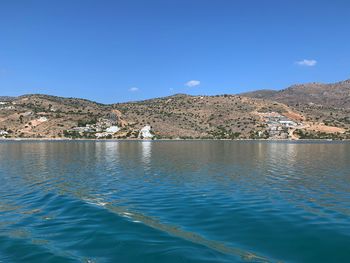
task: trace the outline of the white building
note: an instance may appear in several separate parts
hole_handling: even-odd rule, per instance
[[[111,133],[103,132],[101,133],[95,133],[95,137],[98,139],[103,138],[107,138],[105,137],[111,136]]]
[[[3,136],[8,135],[8,132],[3,130],[0,130],[0,136]]]
[[[287,127],[297,126],[297,123],[293,122],[295,121],[287,120],[280,120],[279,123],[286,126]]]
[[[37,120],[40,122],[44,122],[48,121],[47,117],[41,117]]]
[[[115,133],[119,131],[121,129],[117,126],[111,126],[107,128],[106,131],[108,133]]]
[[[155,136],[151,133],[151,126],[149,125],[144,126],[142,129],[141,129],[139,134],[139,138],[147,139],[151,139]]]

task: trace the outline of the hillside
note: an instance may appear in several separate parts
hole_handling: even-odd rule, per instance
[[[319,123],[323,123],[327,126],[337,127],[347,129],[350,127],[350,80],[346,80],[340,82],[328,84],[316,83],[311,83],[295,85],[279,91],[272,92],[269,90],[263,90],[240,94],[243,96],[251,98],[259,98],[267,100],[279,102],[287,105],[294,110],[295,110],[304,114],[306,119],[310,122]]]
[[[270,98],[277,93],[279,92],[275,90],[263,89],[262,90],[258,90],[244,93],[238,94],[241,96],[253,98],[266,99]]]
[[[317,83],[311,83],[294,85],[280,91],[264,90],[255,91],[241,94],[243,96],[255,98],[259,98],[268,99],[281,102],[290,105],[294,105],[303,104],[301,105],[312,104],[332,108],[350,109],[350,80],[346,80],[340,82],[327,84]]]
[[[75,126],[83,122],[90,122],[104,116],[108,111],[108,106],[85,100],[80,99],[66,98],[44,95],[25,95],[16,98],[9,102],[2,102],[0,109],[0,129],[8,132],[8,137],[23,137],[46,138],[63,137],[63,131]]]
[[[251,138],[256,137],[257,132],[263,132],[267,129],[261,113],[268,112],[275,112],[286,113],[291,110],[283,104],[266,102],[261,100],[230,95],[216,96],[197,96],[179,95],[136,102],[105,105],[86,100],[71,98],[66,98],[44,95],[26,95],[19,97],[12,101],[3,103],[0,107],[0,129],[6,137],[15,138],[62,138],[66,137],[79,138],[137,138],[141,129],[148,125],[152,126],[152,132],[156,138],[224,138],[228,139],[241,138]],[[117,130],[110,133],[111,129]]]
[[[312,104],[321,105],[325,107],[339,108],[346,109],[350,109],[350,79],[345,81],[330,84],[312,83],[292,86],[273,95],[273,99],[285,103],[289,105],[304,104]]]
[[[148,123],[152,126],[158,137],[165,138],[225,138],[229,139],[238,138],[250,138],[251,134],[259,130],[264,130],[262,119],[258,112],[274,111],[283,113],[289,111],[287,107],[279,103],[267,103],[261,100],[253,99],[230,95],[214,96],[200,96],[176,95],[170,97],[155,99],[132,103],[115,104],[114,107],[121,111],[126,120],[131,124],[138,128]]]
[[[350,138],[350,111],[348,107],[349,93],[349,81],[332,84],[309,84],[294,86],[281,91],[259,91],[237,95],[195,96],[180,94],[167,97],[134,102],[106,105],[87,100],[74,98],[65,98],[39,94],[27,95],[11,98],[0,97],[0,137],[15,138],[115,138],[123,139],[130,138],[172,138],[245,139],[291,139],[306,138],[313,139],[320,138],[345,139]]]

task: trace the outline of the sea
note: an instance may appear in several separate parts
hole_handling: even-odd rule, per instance
[[[0,262],[138,262],[340,262],[350,262],[350,143],[344,142],[305,141],[299,142],[257,141],[187,141],[0,141]]]

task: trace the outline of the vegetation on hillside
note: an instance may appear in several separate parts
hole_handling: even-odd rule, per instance
[[[294,86],[281,91],[259,91],[242,94],[242,96],[229,95],[205,96],[191,96],[183,94],[179,94],[167,97],[134,102],[106,105],[82,99],[60,97],[45,95],[26,95],[18,97],[0,97],[0,137],[17,138],[96,138],[99,128],[103,131],[107,129],[106,123],[120,127],[117,132],[104,134],[103,138],[139,138],[139,132],[145,125],[150,125],[156,138],[209,139],[265,139],[290,137],[305,139],[350,139],[350,80],[333,84],[320,84],[316,83]],[[276,114],[301,127],[291,128],[287,126],[275,127],[267,119],[268,114]]]

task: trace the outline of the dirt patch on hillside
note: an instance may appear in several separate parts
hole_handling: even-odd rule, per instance
[[[345,131],[345,129],[338,127],[322,125],[323,124],[318,124],[314,125],[310,125],[305,129],[310,130],[316,131],[328,133],[344,133]]]
[[[302,117],[299,113],[291,111],[287,111],[289,112],[284,113],[284,117],[285,115],[286,117],[295,121],[300,121],[304,120],[303,115]]]

